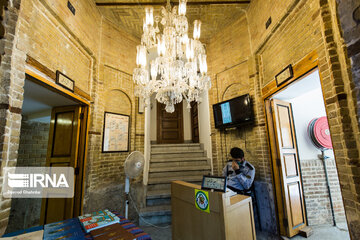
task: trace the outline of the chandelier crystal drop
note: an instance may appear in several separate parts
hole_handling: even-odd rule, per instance
[[[200,42],[201,20],[194,20],[193,39],[188,36],[189,25],[186,16],[186,0],[180,0],[179,5],[172,8],[168,0],[166,7],[161,7],[160,16],[154,16],[154,11],[153,7],[149,6],[145,8],[145,17],[143,23],[143,34],[141,40],[141,45],[137,46],[137,55],[136,60],[137,68],[134,69],[133,78],[136,85],[135,90],[135,95],[140,97],[145,100],[145,105],[149,105],[151,95],[155,93],[155,97],[158,102],[166,105],[165,110],[173,113],[175,109],[174,105],[185,100],[189,109],[191,101],[201,102],[201,93],[208,90],[211,86],[210,78],[207,74],[207,70],[206,53],[204,45]],[[149,59],[150,53],[157,51],[157,55],[154,59]]]

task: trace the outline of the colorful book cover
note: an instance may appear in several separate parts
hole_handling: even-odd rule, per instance
[[[120,222],[120,218],[106,209],[106,210],[90,213],[92,214],[86,214],[82,216],[78,217],[84,228],[86,232],[90,233],[89,232],[96,229]]]

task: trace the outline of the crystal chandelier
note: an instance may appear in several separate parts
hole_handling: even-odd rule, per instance
[[[194,21],[193,39],[188,37],[188,21],[186,17],[186,4],[187,0],[180,0],[179,5],[172,8],[168,0],[166,7],[161,7],[161,15],[154,17],[154,8],[149,6],[145,8],[145,16],[143,26],[143,34],[141,40],[141,45],[137,45],[137,55],[136,60],[137,68],[134,69],[133,78],[136,85],[135,91],[135,95],[143,98],[145,102],[145,106],[149,104],[151,95],[155,93],[156,100],[166,105],[165,110],[168,112],[174,112],[174,105],[185,99],[189,109],[191,101],[201,102],[200,94],[210,88],[211,84],[210,78],[207,74],[207,69],[206,54],[204,45],[199,41],[201,24],[199,20]],[[157,49],[157,55],[155,59],[149,59],[149,65],[147,59],[150,51]]]

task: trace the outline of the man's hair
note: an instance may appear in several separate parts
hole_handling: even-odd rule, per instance
[[[232,148],[230,151],[230,156],[231,154],[232,158],[237,159],[237,158],[241,159],[244,157],[244,153],[243,150],[237,147]]]

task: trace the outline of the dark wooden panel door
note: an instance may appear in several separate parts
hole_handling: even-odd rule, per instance
[[[306,212],[305,214],[303,191],[297,148],[296,138],[294,128],[294,124],[291,105],[290,103],[274,99],[272,102],[272,108],[276,141],[277,143],[278,152],[277,161],[279,166],[283,197],[285,219],[284,223],[288,237],[291,237],[299,233],[300,229],[306,226]]]
[[[199,143],[199,131],[198,114],[198,103],[196,102],[191,102],[191,117],[192,135],[192,139],[193,143]]]
[[[82,107],[80,106],[70,106],[66,107],[61,107],[53,108],[52,112],[49,136],[48,150],[46,164],[47,167],[71,167],[76,168],[78,165],[77,161],[78,156],[80,129],[81,122],[80,119]],[[74,217],[74,200],[79,192],[75,192],[74,198],[44,198],[42,202],[42,208],[41,223],[44,224],[55,222]],[[75,175],[75,191],[79,189],[77,175]]]
[[[175,105],[175,110],[172,114],[165,111],[165,105],[158,103],[157,106],[157,143],[161,144],[172,143],[184,143],[183,124],[183,107],[181,103]]]

